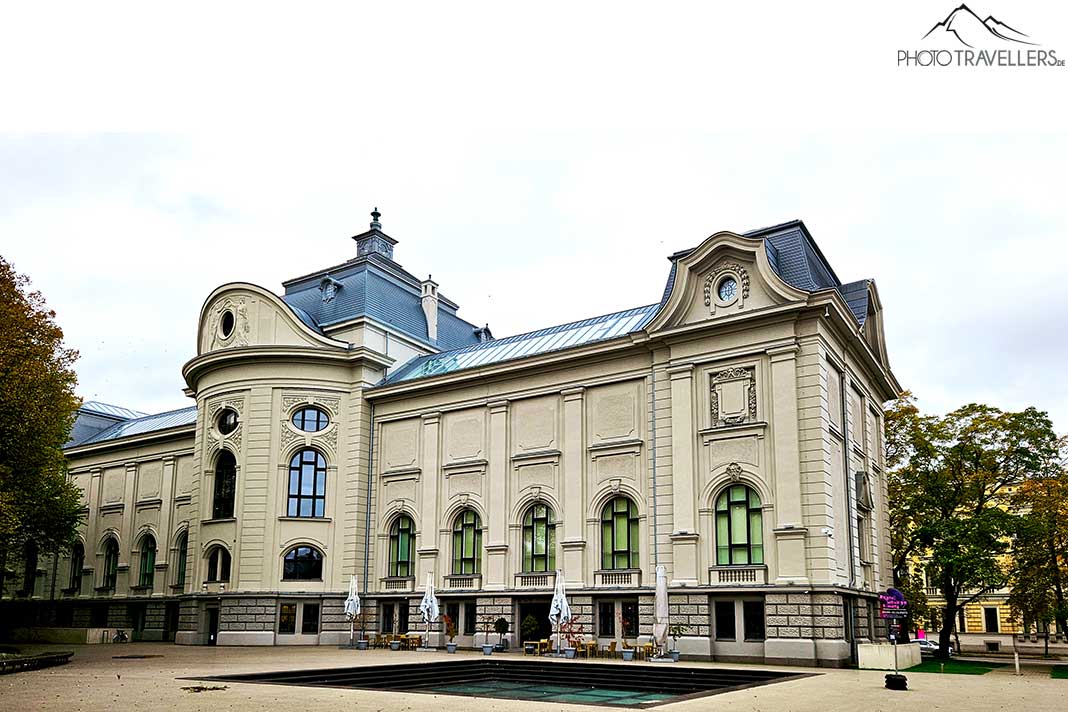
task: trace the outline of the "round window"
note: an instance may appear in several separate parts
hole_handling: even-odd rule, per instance
[[[318,408],[309,406],[299,409],[293,414],[292,421],[295,427],[303,431],[310,432],[316,432],[325,429],[329,423],[329,419],[326,413],[322,410]]]
[[[235,318],[233,312],[228,310],[223,313],[220,324],[221,333],[224,338],[228,338],[233,333],[235,324]]]
[[[227,408],[222,411],[218,417],[216,425],[220,433],[227,435],[231,433],[237,428],[238,422],[238,414],[234,410]]]
[[[727,277],[720,282],[717,291],[720,301],[729,301],[735,298],[737,291],[737,281],[732,277]]]

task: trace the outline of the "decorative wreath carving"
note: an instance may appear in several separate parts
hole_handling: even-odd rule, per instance
[[[722,264],[706,276],[704,283],[704,302],[705,306],[712,306],[713,300],[713,290],[720,277],[725,274],[733,274],[739,282],[740,291],[740,295],[743,300],[749,297],[750,289],[750,279],[747,270],[737,263],[731,262],[727,262]]]
[[[757,400],[755,370],[751,368],[736,367],[726,369],[712,375],[712,387],[710,393],[710,407],[713,425],[731,425],[755,421],[757,417]],[[747,411],[746,415],[740,415],[721,417],[719,402],[719,395],[715,386],[720,383],[742,379],[748,380]]]

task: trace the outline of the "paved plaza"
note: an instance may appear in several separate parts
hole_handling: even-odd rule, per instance
[[[520,703],[511,700],[225,682],[182,679],[248,672],[307,669],[455,659],[442,653],[342,650],[319,647],[276,647],[272,648],[194,647],[144,643],[127,645],[77,646],[70,665],[0,677],[0,709],[10,712],[45,710],[298,710],[302,712],[353,710],[418,712],[448,710],[515,710]],[[903,709],[978,711],[1017,708],[1024,704],[1033,709],[1068,709],[1068,680],[1051,680],[1046,673],[1016,677],[1008,669],[985,675],[945,675],[914,673],[909,676],[910,692],[893,692],[882,689],[883,672],[873,671],[775,668],[795,672],[815,672],[820,674],[802,679],[682,701],[655,708],[659,710],[756,710],[795,711],[864,710],[868,712]],[[524,701],[523,707],[570,712],[607,709],[602,707]],[[226,689],[197,692],[181,689],[200,685],[209,686],[225,685]],[[61,646],[26,646],[24,652],[59,650]],[[624,676],[628,666],[649,664],[617,661]],[[694,665],[737,668],[750,666],[702,663]],[[136,656],[144,658],[116,659],[112,656]]]

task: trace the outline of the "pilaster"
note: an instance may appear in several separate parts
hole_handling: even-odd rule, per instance
[[[508,584],[507,564],[508,560],[507,528],[508,496],[507,490],[509,449],[508,436],[509,401],[495,401],[488,404],[489,416],[489,438],[487,472],[487,498],[486,502],[488,529],[484,536],[486,560],[486,569],[483,587],[490,590],[504,590]]]
[[[769,350],[771,376],[770,387],[772,406],[771,418],[774,454],[775,525],[773,531],[775,539],[778,574],[775,584],[808,584],[805,544],[807,533],[803,525],[801,497],[800,453],[798,424],[797,371],[797,345]]]
[[[441,414],[437,412],[422,414],[421,474],[420,479],[421,488],[419,508],[420,514],[420,541],[428,544],[436,541],[439,528],[438,523],[439,481],[440,477],[439,466],[440,461],[439,444],[439,437]],[[415,583],[417,588],[425,588],[425,580],[428,572],[433,574],[436,585],[440,585],[440,573],[437,564],[438,549],[433,546],[417,548],[418,557],[417,576]]]
[[[691,363],[667,368],[671,384],[672,458],[672,498],[674,527],[671,536],[673,560],[673,575],[672,586],[697,586],[699,582],[697,572],[697,548],[699,540],[696,524],[694,445],[695,440],[693,374],[694,368]]]
[[[583,505],[586,501],[584,467],[586,459],[584,450],[586,441],[584,424],[585,388],[580,387],[563,390],[561,394],[563,400],[562,467],[561,478],[562,486],[561,501],[563,505],[563,534],[561,538],[562,566],[566,586],[576,588],[584,587],[585,558],[584,513]]]

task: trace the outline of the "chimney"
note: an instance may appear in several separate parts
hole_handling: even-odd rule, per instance
[[[428,275],[427,279],[421,282],[421,301],[427,324],[428,337],[431,342],[436,343],[437,337],[438,306],[439,302],[438,291],[438,284],[432,280],[432,275]]]

